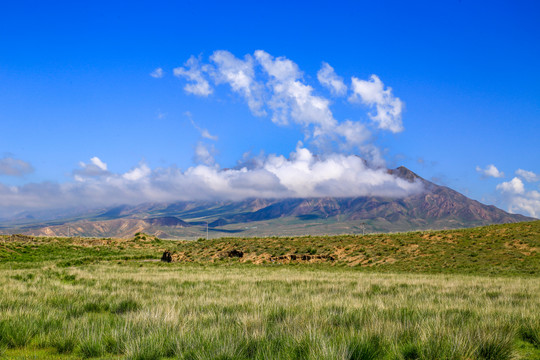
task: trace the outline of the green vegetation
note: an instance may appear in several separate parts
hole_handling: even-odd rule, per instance
[[[537,276],[540,272],[540,221],[491,226],[469,229],[401,233],[393,234],[318,236],[257,238],[224,238],[172,244],[168,249],[176,253],[175,260],[187,262],[246,262],[258,264],[271,263],[282,264],[315,263],[334,266],[351,266],[365,271],[388,272],[454,273],[496,275],[516,275]],[[229,258],[226,253],[233,250],[241,251],[245,254],[240,258]]]
[[[0,358],[15,359],[382,359],[540,359],[540,333],[539,222],[533,222],[465,230],[385,235],[256,239],[225,239],[191,242],[165,241],[140,233],[137,240],[0,237]],[[169,264],[156,261],[164,250],[172,250],[178,261]],[[233,249],[243,252],[243,256],[226,256]],[[415,245],[412,256],[402,249]],[[283,261],[266,261],[272,257],[283,257]],[[290,254],[297,254],[296,260],[284,259]],[[357,260],[368,255],[371,263]],[[380,259],[396,258],[392,263]]]

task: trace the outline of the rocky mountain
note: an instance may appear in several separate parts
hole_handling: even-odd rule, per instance
[[[164,238],[192,238],[203,237],[207,235],[214,237],[234,234],[240,236],[322,234],[405,231],[427,229],[448,229],[534,220],[525,216],[508,213],[493,206],[485,205],[447,187],[437,185],[426,180],[404,167],[400,167],[387,172],[411,182],[421,182],[424,188],[423,192],[403,198],[365,197],[335,198],[251,199],[240,201],[201,201],[166,203],[150,203],[133,206],[125,205],[83,213],[74,218],[55,219],[49,222],[37,221],[27,217],[21,222],[13,224],[2,224],[4,233],[18,232],[30,235],[69,236],[131,237],[135,232],[144,232]]]

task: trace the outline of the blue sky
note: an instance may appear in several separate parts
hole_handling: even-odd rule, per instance
[[[359,184],[351,194],[386,194],[395,196],[413,191],[384,177],[380,172],[369,173],[349,157],[356,153],[368,159],[376,150],[388,167],[404,165],[425,178],[453,188],[477,200],[527,215],[540,216],[540,153],[538,143],[540,128],[540,4],[535,1],[461,1],[309,2],[148,2],[53,2],[22,1],[3,4],[0,15],[0,191],[2,213],[52,206],[99,205],[120,202],[186,199],[197,190],[220,197],[238,198],[244,186],[250,195],[344,195],[351,184]],[[332,117],[327,121],[305,109],[296,109],[290,97],[277,96],[276,81],[256,56],[257,49],[268,55],[273,65],[283,61],[298,67],[294,80],[315,101],[324,101]],[[219,49],[242,61],[251,60],[255,83],[264,87],[259,98],[262,109],[257,115],[244,93],[233,89],[212,57]],[[189,83],[189,58],[210,70],[201,73],[213,91],[203,96],[184,90]],[[317,79],[324,62],[347,89],[340,95]],[[378,94],[354,91],[352,77],[369,87],[375,74],[383,87]],[[403,127],[395,132],[376,120],[396,109],[396,101],[403,107],[389,119]],[[339,126],[349,121],[363,140],[348,140]],[[282,121],[272,121],[277,100],[287,102]],[[244,174],[220,173],[224,169],[241,168],[245,162],[256,165]],[[330,179],[323,178],[336,163],[354,173],[342,172]],[[149,76],[159,67],[163,76]],[[280,155],[290,162],[275,164]],[[301,181],[323,179],[308,186]],[[208,187],[195,187],[204,178]],[[307,160],[308,171],[298,173]],[[314,158],[306,160],[304,149]],[[307,186],[311,192],[299,191]]]

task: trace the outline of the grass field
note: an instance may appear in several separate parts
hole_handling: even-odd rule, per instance
[[[540,286],[538,253],[540,221],[457,231],[378,235],[366,237],[326,237],[251,239],[226,239],[185,243],[159,240],[140,235],[131,241],[103,239],[65,239],[6,237],[0,238],[0,358],[22,359],[343,359],[540,359]],[[300,261],[257,261],[294,254],[336,256]],[[182,261],[170,263],[156,262],[165,248],[183,256]],[[230,248],[245,251],[243,258],[222,257]],[[357,249],[362,248],[372,261],[359,260]],[[413,252],[405,250],[415,244]],[[395,261],[383,261],[391,256]]]

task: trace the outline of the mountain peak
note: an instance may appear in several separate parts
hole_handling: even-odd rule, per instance
[[[416,180],[425,180],[412,171],[407,168],[403,166],[396,167],[398,168],[388,170],[388,173],[394,175],[398,177],[406,180],[410,182],[414,182]]]

